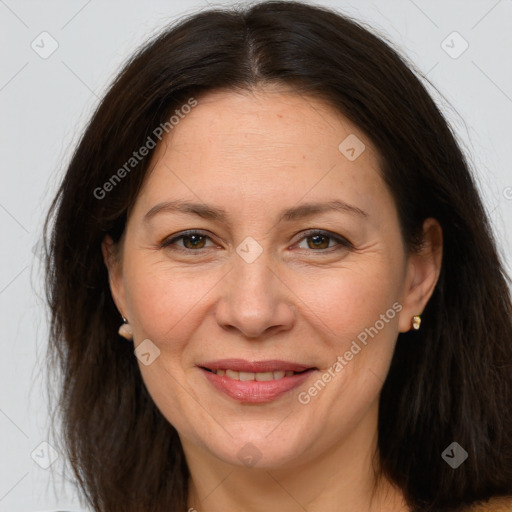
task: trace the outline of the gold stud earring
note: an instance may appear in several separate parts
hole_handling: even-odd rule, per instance
[[[419,315],[414,315],[412,321],[412,326],[414,330],[419,330],[421,325],[421,316]]]
[[[119,327],[118,334],[128,340],[132,340],[133,338],[133,333],[132,328],[125,317],[121,317],[123,318],[123,324]]]

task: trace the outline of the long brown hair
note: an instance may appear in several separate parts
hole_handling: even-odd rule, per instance
[[[325,100],[362,130],[378,149],[382,174],[395,200],[404,240],[410,251],[417,250],[423,219],[435,216],[444,232],[444,260],[436,289],[424,312],[421,331],[399,335],[390,371],[381,393],[378,444],[383,473],[401,488],[414,511],[454,511],[467,504],[496,495],[512,494],[512,308],[506,276],[496,250],[489,222],[464,156],[448,124],[409,63],[389,45],[352,19],[330,10],[297,2],[265,1],[244,8],[212,9],[185,18],[146,44],[128,62],[105,95],[80,139],[46,221],[47,295],[51,313],[51,330],[47,364],[60,374],[56,412],[61,416],[63,445],[83,495],[96,512],[177,511],[186,509],[188,471],[177,432],[158,410],[145,388],[131,344],[121,342],[117,332],[121,320],[111,296],[100,244],[106,234],[118,241],[147,171],[152,150],[110,187],[104,186],[170,115],[190,98],[217,89],[245,89],[264,84],[282,84],[299,93]],[[440,455],[455,440],[470,454],[467,460],[454,471]]]

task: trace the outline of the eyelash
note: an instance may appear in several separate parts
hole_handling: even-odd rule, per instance
[[[338,243],[336,246],[318,250],[310,249],[310,251],[322,254],[329,253],[340,249],[341,248],[350,249],[354,248],[353,244],[345,238],[327,231],[315,229],[304,231],[302,238],[298,242],[314,236],[321,236],[333,240]],[[162,248],[167,248],[173,250],[189,253],[195,252],[198,253],[210,248],[190,249],[182,247],[170,247],[178,241],[194,235],[198,235],[205,238],[212,239],[206,233],[200,230],[188,230],[174,237],[165,240],[160,244]]]

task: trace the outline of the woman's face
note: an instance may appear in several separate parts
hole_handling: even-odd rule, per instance
[[[215,92],[198,99],[198,104],[178,122],[156,150],[149,175],[129,217],[118,263],[110,266],[112,292],[119,309],[132,325],[143,380],[156,405],[178,432],[185,448],[233,464],[286,468],[349,444],[355,450],[375,435],[379,394],[390,364],[398,332],[410,330],[412,315],[421,313],[438,276],[430,257],[406,256],[394,202],[379,173],[376,150],[360,130],[321,101],[269,88],[245,93]]]

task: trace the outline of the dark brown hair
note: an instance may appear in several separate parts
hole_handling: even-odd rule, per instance
[[[74,153],[47,220],[47,294],[52,316],[48,363],[61,374],[57,412],[62,416],[63,444],[82,492],[96,512],[177,511],[186,509],[188,471],[177,432],[162,415],[147,392],[130,343],[121,343],[117,331],[121,319],[112,299],[100,245],[107,233],[117,242],[148,170],[152,150],[100,199],[97,192],[174,111],[193,97],[218,89],[243,90],[266,84],[283,85],[298,93],[322,99],[358,126],[377,147],[381,161],[381,172],[395,200],[405,244],[410,251],[417,250],[423,219],[434,216],[441,224],[444,235],[444,260],[436,289],[424,312],[421,331],[399,335],[390,371],[381,393],[378,444],[383,473],[400,487],[412,509],[419,511],[457,511],[464,505],[496,495],[512,494],[512,310],[508,285],[486,215],[468,165],[449,125],[409,63],[390,45],[357,22],[328,9],[295,2],[267,1],[244,7],[207,10],[181,20],[140,49],[124,67],[97,108]],[[467,460],[454,471],[440,455],[455,440],[470,454]]]

